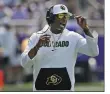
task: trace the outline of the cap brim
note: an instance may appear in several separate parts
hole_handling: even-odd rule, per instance
[[[69,12],[68,11],[69,16],[72,16],[73,14]]]
[[[53,14],[55,14],[66,13],[70,16],[74,15],[73,14],[69,12],[60,12],[56,13]]]

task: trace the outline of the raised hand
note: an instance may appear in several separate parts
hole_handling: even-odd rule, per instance
[[[39,40],[39,41],[36,46],[38,46],[40,48],[42,45],[42,43],[46,43],[50,42],[50,37],[52,36],[48,35],[42,35]]]
[[[77,20],[77,22],[82,29],[89,29],[88,24],[87,26],[87,22],[85,18],[81,16],[75,16],[75,17]]]

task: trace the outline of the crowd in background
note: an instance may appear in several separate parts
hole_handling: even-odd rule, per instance
[[[61,3],[66,5],[71,13],[75,14],[76,15],[80,15],[86,17],[87,20],[98,21],[96,22],[100,25],[100,20],[102,23],[102,25],[97,28],[97,26],[93,26],[93,28],[97,29],[97,31],[100,35],[100,31],[103,36],[104,32],[104,24],[103,26],[104,18],[104,0],[0,0],[0,70],[3,70],[5,75],[5,83],[10,84],[17,83],[19,84],[24,82],[24,80],[29,80],[25,77],[28,76],[27,78],[29,78],[31,71],[25,70],[20,66],[20,56],[25,47],[26,43],[27,45],[27,40],[32,33],[35,32],[36,32],[42,29],[46,23],[46,17],[45,17],[47,9],[53,5]],[[79,33],[80,33],[80,28],[75,21],[74,17],[71,17],[67,24],[67,28],[71,30],[73,30]],[[101,28],[100,30],[98,29]],[[98,22],[99,20],[99,24]]]

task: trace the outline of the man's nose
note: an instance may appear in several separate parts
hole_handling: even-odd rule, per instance
[[[67,21],[66,17],[64,16],[61,21],[61,22],[66,23]]]

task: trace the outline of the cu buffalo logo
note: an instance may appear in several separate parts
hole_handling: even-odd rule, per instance
[[[59,85],[57,84],[61,83],[62,79],[61,77],[55,74],[51,75],[51,76],[47,78],[46,84],[48,85],[52,84],[55,85]]]
[[[65,10],[65,7],[63,5],[59,7],[62,8],[60,9]]]

